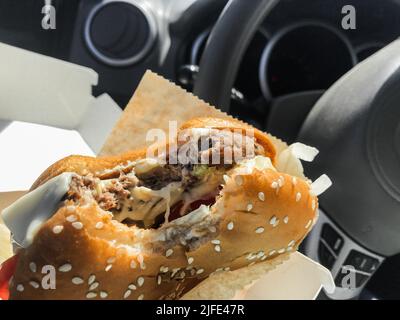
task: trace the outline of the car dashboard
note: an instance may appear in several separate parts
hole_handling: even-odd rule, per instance
[[[124,1],[74,0],[53,0],[48,2],[55,6],[57,14],[57,29],[44,31],[40,26],[42,1],[23,1],[1,0],[0,5],[5,8],[1,11],[0,40],[8,43],[91,67],[100,74],[99,91],[107,91],[124,107],[145,69],[149,68],[190,89],[190,84],[185,83],[184,65],[198,66],[210,31],[227,1],[223,0],[129,0]],[[302,91],[326,89],[339,77],[356,64],[398,37],[400,2],[393,0],[381,1],[378,7],[374,0],[330,0],[326,1],[310,0],[299,6],[295,0],[282,0],[266,19],[251,42],[242,62],[234,87],[244,96],[242,100],[260,107],[255,110],[266,112],[271,101],[280,96]],[[346,14],[342,12],[344,7],[349,5],[355,8],[355,29],[344,29],[341,23]]]

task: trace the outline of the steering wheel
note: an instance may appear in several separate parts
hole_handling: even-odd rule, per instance
[[[335,279],[336,291],[328,297],[335,299],[349,299],[358,297],[368,281],[387,257],[400,253],[400,107],[400,40],[396,40],[352,69],[327,90],[314,106],[303,125],[298,140],[316,147],[321,151],[316,160],[305,170],[312,179],[325,172],[333,179],[333,185],[320,199],[320,219],[305,243],[304,251],[307,255],[329,268]],[[257,29],[279,0],[255,0],[249,1],[229,0],[211,33],[201,60],[194,93],[206,101],[217,106],[224,111],[229,112],[230,94],[242,58]]]

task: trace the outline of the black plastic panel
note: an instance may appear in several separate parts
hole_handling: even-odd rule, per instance
[[[340,251],[343,246],[344,242],[344,240],[329,224],[325,224],[322,229],[321,237],[332,250],[335,254],[339,254]]]
[[[326,268],[331,269],[335,262],[335,258],[326,245],[322,242],[319,243],[318,252],[318,257],[320,261],[320,263],[326,267]]]
[[[377,269],[379,265],[379,261],[369,256],[356,251],[357,250],[352,250],[346,260],[344,264],[345,265],[350,265],[354,267],[357,270],[369,273],[372,273],[377,270]]]

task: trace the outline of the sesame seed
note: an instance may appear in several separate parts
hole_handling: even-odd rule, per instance
[[[76,285],[79,285],[83,283],[84,282],[82,278],[78,277],[74,277],[73,279],[72,277],[72,283]]]
[[[140,264],[140,268],[143,270],[147,269],[146,268],[146,264],[142,261]]]
[[[258,198],[262,201],[266,200],[265,199],[265,196],[263,192],[259,192],[258,194]]]
[[[180,274],[180,276],[182,279],[185,278],[186,274],[183,270]],[[191,273],[195,271],[193,270],[191,270]]]
[[[263,256],[262,256],[260,260],[263,261],[267,259],[267,256],[265,255]]]
[[[75,210],[75,206],[69,205],[71,206],[67,206],[66,209],[68,212],[74,212]]]
[[[107,259],[107,263],[109,264],[113,264],[116,260],[116,257],[111,257]]]
[[[222,270],[226,271],[230,271],[230,267],[226,267]]]
[[[280,176],[278,180],[278,183],[279,187],[282,187],[284,183],[284,177],[282,176]]]
[[[70,215],[65,219],[69,222],[71,222],[71,223],[76,221],[77,219],[78,218],[74,215]]]
[[[217,230],[215,226],[211,226],[208,228],[210,232],[215,233]]]
[[[246,209],[248,210],[246,211],[251,211],[253,209],[253,205],[250,203],[248,204]]]
[[[72,265],[68,263],[66,264],[65,264],[59,267],[58,270],[61,272],[67,272],[71,271],[72,267]]]
[[[225,174],[226,175],[223,175],[224,182],[227,183],[229,179],[229,176]]]
[[[64,228],[63,226],[59,225],[55,226],[54,226],[52,230],[54,234],[58,234],[62,232]]]
[[[277,185],[279,184],[275,181],[271,183],[271,188],[276,189],[277,189],[279,185]]]
[[[157,278],[157,284],[160,285],[162,280],[161,276],[159,275]]]
[[[142,295],[139,295],[138,300],[143,300],[144,298],[144,294],[140,294]]]
[[[136,285],[132,284],[131,284],[127,287],[131,290],[136,290],[137,289]]]
[[[220,252],[221,250],[221,249],[220,245],[216,245],[214,248],[216,252]]]
[[[315,210],[316,204],[314,198],[312,201],[312,210]]]
[[[295,240],[291,240],[288,244],[288,247],[291,247],[295,244]]]
[[[146,280],[142,277],[140,277],[137,279],[137,283],[140,288],[144,283],[144,280]]]
[[[204,269],[201,268],[197,270],[196,273],[196,274],[200,274],[204,272]]]
[[[39,288],[39,284],[38,283],[34,281],[30,281],[29,284],[35,289]]]
[[[22,284],[18,284],[17,287],[17,291],[22,292],[24,291],[24,286]]]
[[[82,223],[77,221],[78,222],[73,222],[72,225],[75,229],[79,230],[83,228],[83,224]]]
[[[102,222],[97,222],[95,226],[96,229],[102,229],[104,225],[104,223]]]
[[[235,181],[238,186],[241,186],[243,183],[243,177],[239,175],[235,176]]]
[[[279,255],[280,254],[285,252],[285,248],[282,248],[278,250]]]
[[[166,267],[162,267],[162,272],[167,273],[169,269],[169,268],[165,266]],[[160,269],[161,269],[161,268],[160,267]]]
[[[305,227],[307,229],[311,226],[312,220],[310,219],[307,223]]]
[[[90,285],[95,281],[96,277],[95,275],[91,275],[88,279],[88,284]]]
[[[192,264],[194,260],[194,258],[193,257],[189,257],[187,261],[188,261],[188,264]]]
[[[271,256],[275,254],[276,252],[276,250],[270,250],[269,254],[267,255]]]
[[[140,264],[143,263],[144,260],[143,255],[139,254],[138,253],[137,259]]]
[[[88,292],[86,296],[87,299],[92,299],[97,297],[97,293],[93,292]]]
[[[126,299],[131,295],[132,291],[128,289],[124,294],[123,298]]]
[[[100,297],[103,299],[107,298],[108,297],[108,293],[104,291],[101,291],[100,293]]]
[[[216,239],[212,240],[211,241],[212,244],[216,244],[217,245],[221,243],[220,240]]]
[[[108,264],[105,269],[106,272],[110,271],[112,267],[112,264]]]
[[[181,269],[179,268],[174,268],[172,269],[171,278],[173,278],[174,277],[176,273]]]
[[[227,228],[229,231],[233,230],[234,226],[234,224],[232,221],[227,224]]]
[[[259,227],[254,231],[258,234],[263,233],[265,229],[263,228],[265,227]]]
[[[98,288],[99,284],[98,282],[94,282],[91,286],[90,284],[89,290],[92,291]]]
[[[294,177],[292,179],[292,184],[295,185],[297,184],[297,179],[298,178]]]
[[[296,202],[299,202],[301,198],[301,194],[302,193],[298,192],[296,194]]]
[[[293,250],[293,248],[294,247],[290,246],[288,247],[287,247],[286,251],[288,252]]]
[[[32,261],[29,265],[29,267],[31,271],[31,272],[35,273],[37,271],[37,267],[35,263],[33,262]]]
[[[259,251],[257,254],[257,258],[261,258],[261,257],[265,256],[265,255],[264,251]]]
[[[248,260],[254,260],[256,257],[257,256],[252,253],[249,253],[247,257],[245,258]]]
[[[167,257],[171,256],[173,253],[173,249],[168,249],[166,252],[165,256],[166,254],[166,258]]]
[[[287,224],[289,220],[289,217],[287,216],[285,216],[283,220],[284,223]]]
[[[133,269],[135,269],[137,266],[136,262],[133,260],[131,260],[130,264],[130,268]]]
[[[269,222],[271,225],[275,227],[277,223],[278,220],[276,216],[274,216],[276,215],[272,216]]]

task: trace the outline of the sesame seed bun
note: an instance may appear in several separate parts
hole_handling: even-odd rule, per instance
[[[276,264],[296,249],[315,223],[318,203],[317,198],[310,193],[310,186],[307,180],[276,171],[274,167],[247,166],[243,164],[235,166],[226,173],[225,180],[214,204],[207,208],[203,207],[178,219],[168,222],[155,229],[142,229],[134,225],[130,227],[113,219],[110,213],[102,209],[94,200],[81,206],[68,200],[39,230],[30,246],[20,251],[17,268],[10,286],[10,299],[178,299],[191,290],[209,276],[261,263]],[[58,162],[44,172],[33,187],[38,186],[53,177],[67,171],[72,171],[82,175],[89,173],[101,176],[106,170],[130,161],[142,158],[145,153],[141,150],[115,157],[102,158],[70,157]],[[215,126],[245,128],[242,124],[231,121],[212,119],[201,119],[190,122],[182,127]],[[56,289],[43,289],[41,282],[44,275],[40,272],[45,265],[52,265],[56,270]],[[268,136],[260,132],[254,136],[264,148],[266,156],[275,158],[275,148]],[[188,233],[192,237],[200,239],[194,246],[184,241]],[[172,234],[175,240],[165,237]],[[183,237],[183,230],[189,230]]]

